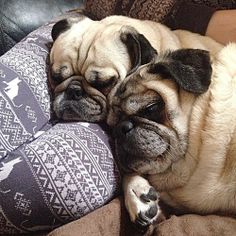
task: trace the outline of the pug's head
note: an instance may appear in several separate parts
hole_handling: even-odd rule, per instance
[[[55,24],[52,30],[52,37],[54,41],[50,55],[51,67],[51,83],[56,91],[54,105],[54,110],[58,117],[67,120],[73,118],[73,120],[94,121],[100,121],[104,120],[106,111],[106,97],[118,81],[122,80],[129,74],[135,71],[138,67],[151,61],[156,54],[156,50],[154,49],[146,38],[132,27],[123,25],[116,22],[107,24],[101,21],[94,21],[85,17],[79,20],[73,19],[63,20]],[[81,112],[81,107],[92,110],[87,112],[85,117],[84,108]],[[69,79],[75,75],[79,75],[81,79]]]
[[[211,81],[211,75],[212,71],[209,53],[207,51],[194,49],[182,49],[175,51],[166,53],[158,56],[155,62],[141,67],[134,73],[128,77],[115,88],[109,96],[109,112],[107,122],[109,125],[114,127],[114,135],[117,153],[122,167],[127,171],[136,172],[140,174],[155,174],[162,173],[168,169],[172,164],[184,157],[188,146],[189,122],[192,107],[198,96],[207,91]]]

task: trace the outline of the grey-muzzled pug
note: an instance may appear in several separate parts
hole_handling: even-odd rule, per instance
[[[71,18],[62,20],[55,24],[52,30],[52,37],[54,41],[50,54],[50,58],[52,75],[51,81],[54,85],[55,89],[55,99],[53,108],[57,116],[65,120],[79,120],[95,122],[103,121],[107,114],[106,98],[112,88],[129,74],[133,72],[140,66],[149,62],[160,52],[168,49],[189,48],[197,48],[209,50],[213,55],[223,46],[207,37],[181,30],[172,31],[164,25],[156,22],[145,20],[138,20],[123,16],[110,16],[100,21],[94,21],[82,15],[80,18]]]
[[[158,195],[154,193],[153,188],[160,193],[160,198],[169,205],[184,212],[204,214],[216,213],[225,214],[236,214],[236,44],[230,44],[221,50],[213,60],[207,51],[195,49],[181,49],[159,55],[154,62],[140,67],[137,71],[116,86],[109,96],[109,105],[108,124],[114,127],[114,137],[118,156],[122,167],[127,172],[123,185],[126,205],[132,221],[144,226],[152,224],[161,212],[158,206]]]

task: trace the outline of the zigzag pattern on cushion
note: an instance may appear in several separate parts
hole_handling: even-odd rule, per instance
[[[43,229],[52,229],[49,223],[53,223],[53,228],[79,218],[99,207],[103,205],[114,197],[119,192],[120,178],[119,171],[111,153],[106,134],[98,125],[93,125],[81,123],[70,123],[66,124],[57,124],[31,143],[23,145],[20,149],[10,154],[2,163],[0,174],[0,195],[1,217],[5,217],[0,225],[0,232],[16,231],[28,232]]]
[[[38,131],[47,124],[50,118],[50,96],[47,81],[47,71],[48,66],[46,63],[49,51],[47,43],[51,41],[50,35],[52,24],[46,26],[31,34],[21,42],[16,45],[9,51],[7,53],[0,57],[0,104],[1,108],[0,113],[0,159],[5,157],[9,152],[17,148],[28,140]]]
[[[24,126],[17,117],[12,110],[10,105],[6,99],[4,97],[2,93],[0,93],[0,127],[1,125],[0,134],[0,157],[4,157],[7,153],[13,150],[29,139],[31,135],[26,130]]]

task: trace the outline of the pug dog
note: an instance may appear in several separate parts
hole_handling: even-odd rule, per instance
[[[71,18],[62,20],[55,24],[52,30],[52,37],[54,41],[50,54],[51,72],[51,83],[55,89],[55,99],[53,108],[58,118],[66,120],[78,120],[94,122],[104,121],[107,113],[106,98],[113,87],[120,81],[133,72],[140,66],[149,62],[160,52],[169,49],[176,49],[186,47],[199,48],[208,50],[214,54],[219,51],[222,45],[207,37],[181,30],[172,31],[164,25],[152,21],[135,19],[123,16],[110,16],[100,21],[94,21],[84,15],[78,18]]]
[[[236,44],[229,44],[220,51],[216,57],[211,57],[208,51],[197,49],[180,49],[160,54],[156,57],[155,61],[141,67],[117,85],[109,95],[109,111],[107,119],[108,124],[114,128],[114,136],[117,154],[121,166],[126,173],[123,184],[126,206],[132,220],[144,228],[153,223],[161,212],[158,203],[160,192],[160,199],[170,206],[185,213],[212,214],[236,214],[236,96]]]

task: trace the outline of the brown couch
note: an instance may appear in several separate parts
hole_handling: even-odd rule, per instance
[[[48,236],[119,236],[131,236],[145,235],[136,230],[136,229],[130,221],[127,213],[125,209],[122,197],[120,197],[113,200],[113,201],[97,210],[78,220],[70,223],[55,230],[48,234]],[[167,219],[159,223],[154,231],[151,235],[158,236],[231,236],[236,235],[236,219],[229,217],[227,217],[212,215],[203,216],[190,214],[180,216],[172,215]]]

